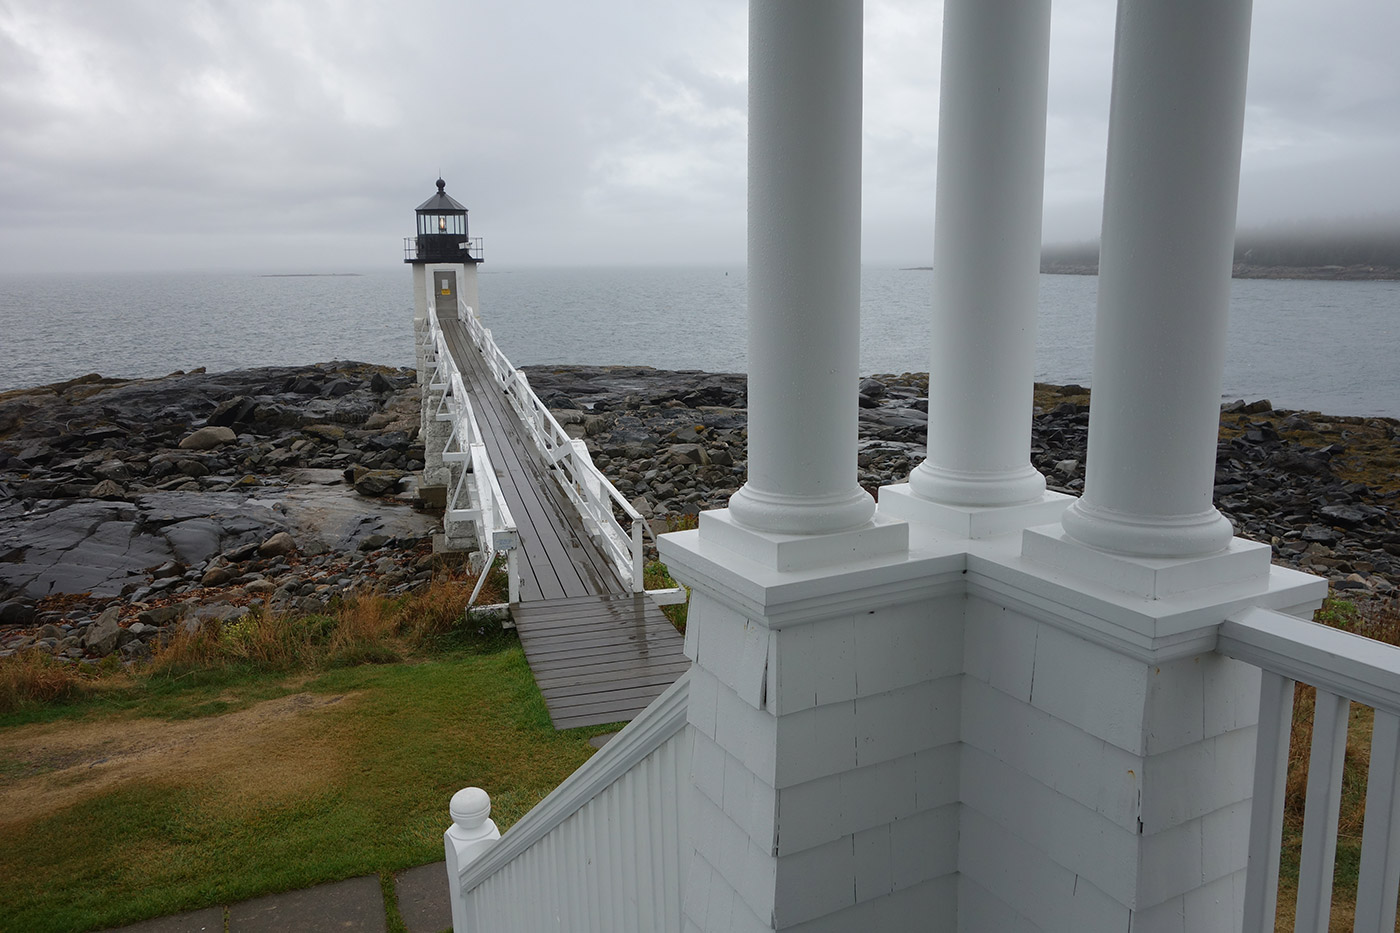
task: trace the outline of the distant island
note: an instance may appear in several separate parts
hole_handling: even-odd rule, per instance
[[[1236,239],[1232,277],[1244,279],[1303,279],[1345,281],[1400,280],[1400,223],[1385,224],[1358,222],[1349,227],[1319,224],[1312,228],[1241,230]],[[1047,245],[1042,249],[1040,272],[1047,274],[1098,275],[1099,244],[1096,240],[1076,243]],[[905,267],[905,271],[931,271],[931,266]]]
[[[361,277],[362,273],[281,273],[279,274],[260,274],[260,277]]]
[[[1400,280],[1400,224],[1358,221],[1347,224],[1319,224],[1308,227],[1239,230],[1235,241],[1233,277],[1244,279],[1304,279],[1345,281]],[[1042,273],[1095,275],[1098,271],[1099,243],[1091,242],[1047,246],[1042,250],[1041,269]]]

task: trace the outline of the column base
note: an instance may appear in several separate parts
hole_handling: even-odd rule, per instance
[[[746,483],[730,498],[729,511],[737,522],[748,528],[783,535],[825,535],[863,528],[875,512],[875,501],[858,485],[844,492],[825,496],[795,495],[767,491]]]
[[[953,470],[936,466],[926,459],[915,467],[909,478],[909,484],[915,494],[930,501],[967,506],[1011,506],[1034,502],[1046,492],[1046,479],[1028,463],[1019,469],[999,472]]]
[[[1271,564],[1271,549],[1268,545],[1233,537],[1224,549],[1206,555],[1191,557],[1142,557],[1098,550],[1073,538],[1058,524],[1024,529],[1021,556],[1045,567],[1100,584],[1113,590],[1150,600],[1158,600],[1214,586],[1268,580]]]
[[[1210,555],[1223,549],[1235,534],[1229,520],[1213,507],[1197,514],[1164,516],[1131,514],[1092,504],[1081,498],[1068,509],[1062,519],[1062,524],[1071,537],[1093,548],[1135,556],[1173,558]]]
[[[756,531],[739,524],[727,509],[702,512],[699,521],[700,539],[703,545],[720,547],[766,568],[781,571],[809,570],[871,559],[905,554],[908,550],[908,523],[877,515],[864,525],[850,530],[824,534],[787,534]]]
[[[914,491],[909,482],[881,487],[877,515],[929,525],[962,538],[979,539],[1058,521],[1068,506],[1075,501],[1074,497],[1056,492],[1044,492],[1035,500],[1015,505],[997,506],[954,505],[925,499]]]

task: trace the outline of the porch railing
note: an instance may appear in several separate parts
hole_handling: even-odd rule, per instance
[[[1359,933],[1394,933],[1400,885],[1400,693],[1400,648],[1273,611],[1254,608],[1229,619],[1221,627],[1216,651],[1263,669],[1244,919],[1244,933],[1274,933],[1284,804],[1295,682],[1316,686],[1316,701],[1308,773],[1295,931],[1327,931],[1329,923],[1343,771],[1350,706],[1355,701],[1375,710],[1354,928]]]
[[[513,604],[519,601],[518,532],[485,447],[469,394],[448,348],[433,305],[430,299],[425,348],[432,389],[443,393],[431,417],[451,424],[451,430],[442,454],[442,462],[462,464],[457,479],[449,492],[443,523],[464,521],[472,524],[486,553],[483,569],[467,605],[474,604],[497,555],[505,553],[508,573],[508,601]]]
[[[597,540],[621,579],[634,592],[643,592],[643,538],[650,530],[642,516],[594,464],[583,441],[571,438],[531,388],[525,373],[516,368],[495,343],[490,330],[484,327],[474,309],[465,307],[458,313],[500,388],[504,391],[535,445],[555,473],[560,485],[578,510],[589,534]]]
[[[681,914],[682,795],[689,778],[690,750],[685,731],[689,676],[687,672],[605,746],[500,837],[489,820],[489,799],[477,788],[458,793],[476,805],[453,813],[454,825],[444,834],[454,931],[461,933],[562,930],[589,933],[672,933],[679,930]]]

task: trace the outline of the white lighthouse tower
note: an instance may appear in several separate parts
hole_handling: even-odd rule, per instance
[[[445,508],[453,478],[451,466],[443,461],[443,451],[452,427],[436,416],[442,399],[442,386],[434,386],[427,364],[433,350],[428,346],[430,314],[454,320],[463,309],[478,307],[477,266],[483,259],[482,239],[468,237],[467,208],[445,193],[445,180],[437,178],[437,192],[416,209],[416,236],[405,238],[405,261],[413,267],[416,365],[423,398],[421,432],[425,450],[424,468],[417,488],[419,498],[431,507]],[[453,536],[444,536],[437,549],[459,549],[469,545],[469,540],[453,540]]]
[[[455,315],[460,307],[476,308],[478,300],[476,270],[483,257],[483,239],[468,237],[468,209],[445,192],[445,180],[437,178],[437,192],[416,209],[416,236],[405,238],[405,261],[413,266],[415,305],[414,325],[420,375],[422,371],[422,342],[430,306],[447,315]]]

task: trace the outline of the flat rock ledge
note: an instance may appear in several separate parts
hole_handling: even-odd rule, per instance
[[[234,620],[258,607],[315,611],[356,588],[371,587],[396,595],[431,579],[431,536],[438,519],[415,509],[402,480],[422,467],[418,394],[413,372],[348,361],[300,367],[272,367],[212,374],[199,371],[146,380],[115,380],[92,375],[56,385],[0,393],[0,657],[34,647],[75,663],[92,663],[111,654],[136,662],[181,628],[192,632],[211,619]]]

